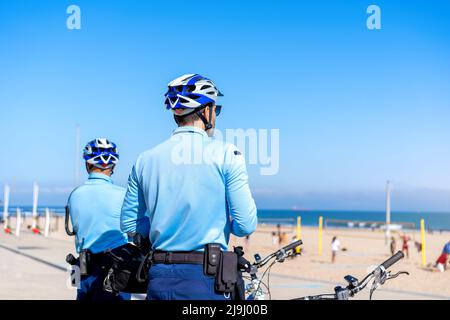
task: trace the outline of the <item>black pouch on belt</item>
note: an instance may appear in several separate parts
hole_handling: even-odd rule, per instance
[[[215,282],[215,290],[220,293],[234,293],[236,289],[236,285],[238,278],[238,274],[237,261],[238,263],[237,255],[233,252],[222,252],[220,259],[218,271],[216,275]]]
[[[85,276],[90,274],[91,268],[90,268],[92,253],[91,251],[87,249],[84,249],[80,251],[79,257],[79,261],[80,275]]]
[[[219,266],[221,253],[221,248],[219,244],[208,244],[205,246],[204,259],[205,259],[203,264],[204,270],[204,274],[207,275],[216,275]]]

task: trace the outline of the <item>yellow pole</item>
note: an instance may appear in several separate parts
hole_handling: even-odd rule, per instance
[[[319,231],[318,248],[318,255],[321,256],[322,254],[322,232],[323,222],[323,218],[321,215],[319,218]]]
[[[299,215],[297,218],[297,240],[300,240],[301,236],[301,218]],[[301,250],[299,245],[297,248],[296,246],[296,252],[298,255],[301,251]]]
[[[425,223],[424,219],[421,219],[420,223],[421,225],[421,244],[422,262],[422,266],[425,267],[426,265],[426,248],[425,229]]]

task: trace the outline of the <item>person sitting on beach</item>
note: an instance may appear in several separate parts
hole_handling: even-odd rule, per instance
[[[101,262],[104,253],[111,249],[117,248],[128,243],[128,236],[120,230],[120,218],[121,208],[126,190],[113,184],[111,177],[119,160],[119,154],[115,144],[104,138],[98,138],[86,144],[83,157],[86,162],[85,166],[89,175],[87,181],[73,191],[69,197],[68,207],[75,237],[76,252],[91,255],[88,268],[89,274],[81,275],[80,286],[77,292],[77,300],[129,300],[131,295],[123,293],[116,295],[103,290],[103,281],[106,276],[106,271]]]
[[[444,272],[447,268],[448,258],[450,254],[450,241],[446,243],[441,254],[437,260],[436,263],[436,267],[440,272]]]
[[[332,263],[335,263],[335,261],[337,253],[340,249],[340,241],[338,240],[336,236],[334,236],[332,240],[331,246],[332,256]]]
[[[198,74],[183,75],[169,83],[165,101],[166,109],[171,110],[178,127],[169,139],[139,156],[129,176],[127,192],[122,209],[121,223],[123,232],[138,232],[149,236],[154,253],[149,274],[150,279],[147,294],[147,300],[227,300],[242,296],[215,289],[215,280],[221,270],[208,267],[212,249],[227,251],[230,233],[242,238],[253,233],[257,226],[257,209],[248,184],[248,177],[244,157],[237,147],[214,138],[213,135],[216,119],[222,108],[215,103],[221,94],[212,81]],[[243,279],[238,274],[236,281],[239,285],[235,287],[242,294]],[[146,226],[142,221],[149,218],[150,225]],[[183,158],[180,154],[188,155]]]

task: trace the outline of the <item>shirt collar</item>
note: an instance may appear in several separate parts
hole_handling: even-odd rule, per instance
[[[91,173],[90,172],[88,180],[98,179],[106,181],[110,183],[114,183],[113,182],[111,178],[111,177],[101,173]]]
[[[200,134],[205,137],[209,137],[205,130],[202,129],[198,127],[192,126],[182,126],[184,127],[179,127],[173,131],[173,135],[175,135],[181,133],[196,133]]]

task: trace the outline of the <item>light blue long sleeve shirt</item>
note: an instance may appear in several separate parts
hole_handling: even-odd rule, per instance
[[[194,127],[181,127],[176,129],[170,139],[140,155],[135,164],[129,177],[128,186],[122,209],[121,222],[122,231],[128,233],[138,233],[149,235],[154,250],[175,251],[201,251],[207,243],[219,243],[223,250],[227,250],[230,233],[239,236],[250,235],[257,227],[257,213],[256,206],[250,191],[244,157],[234,145],[224,143],[208,136],[204,130]]]
[[[91,173],[87,181],[82,185],[76,188],[70,195],[68,202],[73,229],[76,234],[75,243],[76,249],[78,253],[83,249],[89,249],[94,253],[98,253],[109,249],[113,249],[127,243],[128,239],[127,235],[122,232],[120,228],[120,214],[126,189],[113,184],[112,180],[109,176],[98,173]]]

